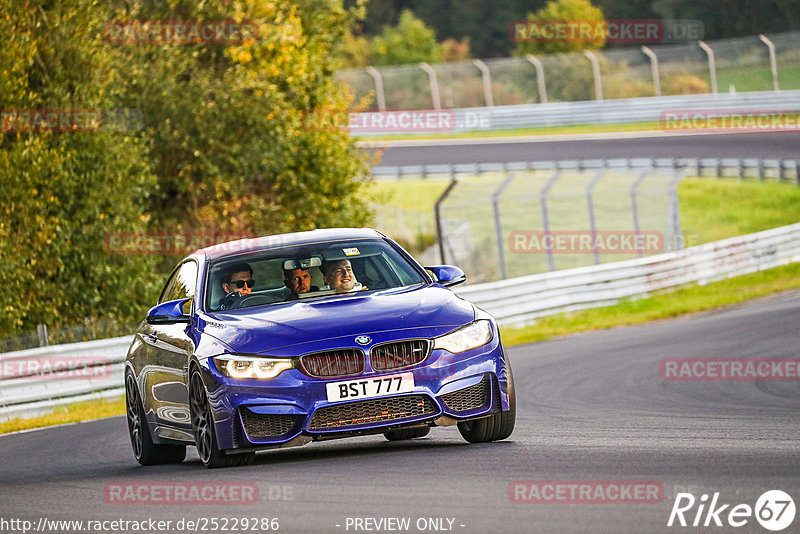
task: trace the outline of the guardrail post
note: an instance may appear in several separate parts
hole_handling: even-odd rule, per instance
[[[595,99],[601,101],[603,100],[602,82],[599,64],[599,61],[594,53],[585,49],[583,52],[585,56],[589,59],[592,64],[593,74],[594,78],[595,94]]]
[[[39,346],[48,346],[49,344],[48,333],[46,324],[37,324],[37,332],[39,340]]]
[[[545,103],[548,101],[547,96],[544,70],[542,62],[536,57],[533,55],[529,54],[525,56],[527,61],[535,67],[540,100],[541,103]]]
[[[501,220],[501,216],[499,208],[499,200],[501,195],[514,179],[515,175],[513,173],[508,175],[498,188],[493,192],[492,196],[495,230],[498,249],[501,278],[506,280],[507,276],[507,267],[505,255],[505,241],[503,238]]]
[[[439,251],[441,264],[446,264],[445,258],[444,237],[443,225],[442,224],[440,207],[444,200],[445,200],[457,183],[457,179],[454,174],[452,167],[450,168],[451,180],[447,187],[436,201],[434,206],[437,237],[439,242]]]
[[[660,77],[659,72],[657,55],[647,46],[642,46],[641,49],[644,54],[650,59],[651,65],[651,70],[654,87],[654,93],[656,97],[660,97],[661,95]]]
[[[703,41],[699,41],[698,44],[703,51],[707,54],[708,60],[709,71],[711,80],[711,84],[712,94],[718,94],[717,84],[717,80],[715,62],[715,58],[713,50]]]
[[[441,106],[439,90],[438,79],[435,70],[426,62],[420,63],[420,67],[428,74],[432,99],[432,104],[434,109],[441,109]]]
[[[637,190],[640,185],[648,174],[650,170],[643,170],[640,174],[632,186],[630,192],[630,197],[631,197],[635,236],[638,238],[641,232],[638,209],[637,196]],[[637,255],[642,258],[643,255],[641,249],[637,249]]]
[[[773,42],[764,35],[760,33],[759,38],[767,47],[769,51],[770,63],[772,74],[774,91],[778,92],[779,90],[778,74],[776,60],[775,48]]]
[[[599,253],[597,247],[597,229],[593,198],[594,190],[605,174],[605,170],[601,169],[592,181],[587,188],[587,194],[586,192],[588,210],[593,246],[595,264],[601,264]]]
[[[547,206],[547,195],[560,177],[562,170],[560,169],[556,169],[553,175],[547,183],[540,193],[540,199],[542,210],[542,214],[544,229],[544,235],[543,240],[550,238],[550,242],[552,246],[552,239],[550,231],[548,207]],[[553,246],[547,248],[548,270],[553,271],[555,270],[553,250]]]
[[[376,92],[376,97],[379,110],[382,112],[386,110],[384,87],[383,86],[382,75],[378,70],[371,66],[367,66],[365,70],[372,77],[374,81]]]
[[[488,66],[484,62],[479,59],[474,59],[473,64],[480,70],[482,78],[486,107],[494,107],[491,82],[491,75]]]

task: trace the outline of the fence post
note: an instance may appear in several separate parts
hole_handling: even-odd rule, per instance
[[[382,112],[386,110],[385,96],[382,78],[382,76],[378,70],[371,66],[367,66],[365,70],[372,77],[374,81],[376,92],[376,97],[379,110]]]
[[[432,99],[432,104],[434,109],[441,109],[441,106],[439,90],[438,79],[435,70],[426,62],[420,63],[420,67],[428,74]]]
[[[480,70],[482,78],[484,93],[486,107],[494,107],[491,82],[491,75],[488,66],[484,62],[479,59],[474,59],[473,64]]]
[[[595,264],[600,264],[600,258],[597,246],[597,230],[596,221],[593,198],[594,190],[605,174],[605,170],[601,169],[592,181],[587,188],[587,194],[586,192],[588,210],[593,246]]]
[[[650,170],[643,170],[637,178],[630,190],[630,197],[631,197],[635,236],[638,238],[641,231],[638,211],[637,194],[637,190],[639,186],[644,180],[648,174]],[[637,255],[641,258],[643,255],[642,250],[637,248]]]
[[[759,38],[767,47],[769,51],[770,63],[772,74],[774,91],[778,92],[779,90],[778,72],[777,69],[775,49],[774,44],[764,35],[760,33]]]
[[[440,206],[447,197],[455,186],[458,183],[453,170],[451,166],[450,170],[451,180],[447,187],[436,201],[434,206],[435,214],[436,229],[439,246],[440,260],[442,264],[446,263],[445,259],[444,236],[443,226],[442,223]]]
[[[699,41],[698,44],[703,51],[707,54],[708,59],[709,71],[711,80],[711,84],[712,94],[718,94],[717,81],[715,62],[715,58],[713,50],[703,41]]]
[[[46,324],[37,324],[37,332],[39,340],[39,346],[48,346],[49,344],[48,333]]]
[[[599,62],[595,54],[588,50],[584,50],[583,52],[585,56],[589,59],[592,64],[593,74],[594,78],[595,94],[595,99],[601,101],[603,100],[602,82],[599,64]]]
[[[542,210],[542,214],[544,229],[544,234],[543,241],[549,238],[552,246],[553,241],[550,233],[549,216],[547,204],[547,195],[560,177],[562,170],[560,169],[556,169],[553,175],[547,183],[540,193],[540,199]],[[555,270],[553,250],[553,246],[547,248],[548,270],[553,271]]]
[[[685,248],[685,245],[682,234],[682,229],[677,192],[678,183],[684,178],[685,174],[684,170],[675,169],[676,176],[669,185],[669,195],[670,193],[668,231],[672,233],[669,239],[665,239],[665,244],[670,243],[670,250],[678,248]],[[679,246],[675,246],[678,241],[678,236],[680,236]]]
[[[492,199],[496,238],[498,249],[501,276],[502,280],[507,278],[507,269],[504,246],[505,244],[502,233],[501,217],[499,207],[499,199],[502,194],[515,177],[513,173],[508,175],[498,188],[493,192]]]
[[[658,59],[655,53],[651,49],[646,46],[642,46],[641,49],[644,54],[650,59],[651,65],[651,71],[653,80],[654,88],[654,93],[656,97],[660,97],[661,93],[660,78],[658,64]]]
[[[536,57],[533,55],[529,54],[525,56],[527,61],[535,66],[538,87],[540,99],[540,103],[547,103],[547,96],[545,78],[544,70],[542,62]]]

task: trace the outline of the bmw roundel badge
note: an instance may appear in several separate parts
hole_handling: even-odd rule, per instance
[[[368,345],[372,341],[370,337],[368,336],[363,335],[355,338],[356,343],[360,345]]]

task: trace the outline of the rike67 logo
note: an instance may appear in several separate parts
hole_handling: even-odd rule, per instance
[[[756,521],[765,529],[776,532],[785,529],[793,523],[796,511],[795,503],[790,495],[780,490],[768,490],[757,499],[754,508],[747,504],[732,505],[721,501],[719,492],[715,492],[709,503],[709,494],[702,494],[698,501],[692,493],[677,493],[668,521],[666,526],[719,527],[727,526],[736,528],[746,525],[755,517]]]

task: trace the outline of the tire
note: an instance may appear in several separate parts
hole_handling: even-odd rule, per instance
[[[421,427],[417,428],[404,429],[389,431],[384,433],[385,438],[390,441],[400,441],[423,437],[427,435],[430,431],[430,427]]]
[[[134,455],[139,464],[146,466],[162,464],[179,463],[185,459],[186,453],[186,445],[172,445],[154,444],[144,414],[144,410],[135,380],[131,373],[127,373],[125,382],[126,398],[126,406],[128,430]]]
[[[514,384],[510,364],[506,358],[506,365],[508,377],[509,410],[497,412],[487,417],[470,421],[459,422],[457,425],[459,431],[464,439],[471,443],[482,443],[500,440],[508,438],[513,431],[515,424],[515,417],[516,409]]]
[[[227,455],[219,449],[216,434],[213,416],[209,404],[205,388],[199,371],[195,368],[191,373],[189,393],[190,397],[190,414],[193,432],[198,454],[203,464],[209,468],[214,468],[240,466],[249,464],[255,457],[255,452]]]

